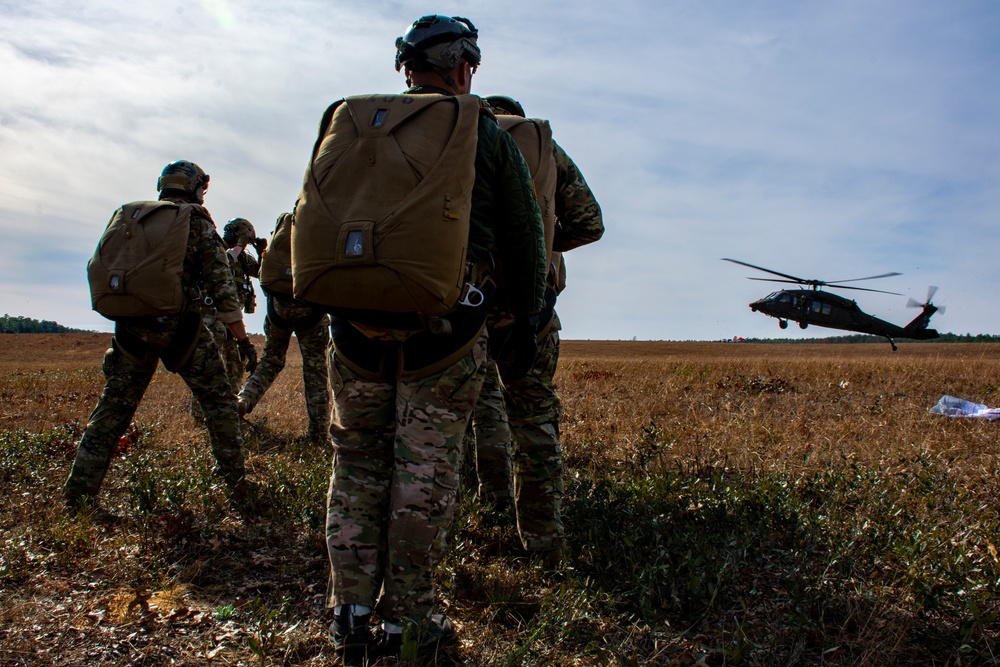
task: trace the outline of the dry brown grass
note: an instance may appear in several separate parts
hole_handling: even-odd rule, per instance
[[[462,644],[438,662],[469,665],[920,664],[988,664],[998,644],[997,599],[998,424],[933,416],[926,411],[945,393],[1000,407],[1000,344],[901,344],[897,353],[882,345],[660,343],[564,341],[557,383],[563,402],[570,552],[562,573],[543,572],[518,556],[510,527],[491,525],[467,497],[441,579],[442,602],[462,628]],[[323,503],[330,456],[300,443],[305,427],[299,355],[293,343],[285,372],[255,411],[247,434],[251,469],[275,500],[255,518],[231,510],[209,474],[211,462],[203,429],[187,416],[188,392],[178,377],[159,371],[136,416],[140,441],[112,466],[101,497],[126,518],[120,526],[101,525],[62,512],[58,496],[81,429],[102,388],[101,361],[109,334],[67,335],[0,335],[0,445],[9,451],[0,480],[0,665],[332,664],[323,599],[327,568],[322,545]],[[603,516],[617,497],[648,498],[651,507],[685,506],[644,519],[641,507],[626,505],[622,516]],[[727,536],[736,549],[717,561],[699,560],[699,540]],[[716,578],[685,596],[673,574],[681,566]],[[639,533],[664,539],[664,561],[644,543],[626,546]],[[694,553],[680,559],[671,535],[684,535]],[[893,523],[893,512],[904,512],[913,528]]]
[[[819,469],[833,460],[847,459],[869,465],[879,465],[925,452],[945,460],[973,477],[991,469],[1000,452],[995,423],[947,420],[927,413],[944,393],[1000,407],[1000,346],[991,344],[902,344],[894,354],[887,345],[671,343],[567,341],[564,346],[557,382],[564,407],[563,431],[566,450],[575,455],[618,458],[633,456],[645,428],[654,423],[669,442],[666,461],[726,460],[737,467]]]

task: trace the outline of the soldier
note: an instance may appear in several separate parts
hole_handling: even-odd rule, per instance
[[[253,225],[244,218],[232,218],[224,228],[222,239],[234,281],[241,310],[248,315],[256,311],[256,298],[251,278],[259,277],[259,261],[244,250],[251,244],[261,253],[260,243],[266,246],[265,239],[256,239]],[[257,365],[257,350],[248,340],[245,344],[238,342],[226,325],[211,313],[204,317],[205,325],[214,337],[225,367],[227,377],[234,393],[239,392],[243,384],[243,372],[253,373]],[[191,398],[190,415],[200,421],[204,418],[195,398]]]
[[[331,627],[335,645],[349,653],[367,652],[374,640],[370,625],[373,607],[383,621],[380,647],[383,654],[398,655],[405,635],[426,646],[454,638],[454,629],[448,618],[434,613],[434,572],[443,553],[456,502],[463,434],[479,391],[486,354],[485,317],[492,289],[486,280],[475,281],[484,297],[458,306],[415,332],[398,332],[364,322],[364,315],[331,318],[334,349],[331,365],[335,415],[333,428],[334,460],[328,499],[327,536],[332,575],[329,602],[336,615]],[[511,137],[500,130],[492,116],[481,112],[473,130],[474,168],[467,259],[487,276],[491,250],[512,270],[506,289],[515,321],[507,347],[513,376],[527,371],[535,358],[537,314],[543,304],[545,267],[544,234],[527,167]],[[405,95],[466,96],[481,58],[476,29],[467,18],[428,15],[416,20],[397,42],[396,69],[404,69],[409,87]],[[292,229],[293,266],[297,258],[296,227]]]
[[[245,250],[252,245],[260,256],[266,246],[266,239],[257,239],[253,225],[245,218],[238,217],[230,220],[223,229],[223,241],[226,248],[243,312],[252,315],[256,309],[256,296],[251,278],[259,278],[260,262]],[[250,350],[242,351],[234,338],[227,334],[222,342],[223,356],[229,378],[235,392],[239,391],[243,383],[243,372],[253,373],[257,364],[256,350],[249,354]]]
[[[330,318],[326,313],[283,292],[277,285],[284,276],[284,261],[288,255],[288,233],[282,226],[291,222],[291,214],[286,213],[280,216],[269,250],[262,256],[260,276],[266,296],[267,312],[264,324],[265,343],[259,363],[238,395],[239,415],[250,414],[284,367],[291,336],[295,334],[301,351],[304,394],[309,422],[307,436],[311,443],[330,444],[331,407],[329,382]],[[263,278],[269,273],[276,277],[270,284]],[[279,266],[271,267],[277,262],[282,262]]]
[[[179,204],[182,214],[190,210],[189,228],[184,255],[180,282],[185,303],[177,315],[118,317],[112,342],[102,364],[107,383],[88,421],[63,492],[69,507],[96,506],[96,498],[118,440],[124,434],[161,359],[167,369],[180,375],[201,404],[216,465],[215,470],[238,495],[246,491],[244,459],[234,393],[228,383],[216,343],[201,319],[207,303],[214,306],[213,312],[243,346],[249,344],[228,260],[208,211],[201,206],[210,178],[199,166],[184,160],[166,165],[158,181],[159,200]],[[147,201],[126,205],[136,218]]]
[[[547,565],[554,566],[561,557],[564,533],[560,513],[563,489],[559,423],[561,408],[553,383],[558,357],[560,323],[554,307],[557,296],[565,286],[565,264],[561,253],[600,240],[604,231],[601,209],[576,164],[555,141],[551,141],[552,155],[543,157],[554,163],[555,179],[551,193],[538,192],[540,201],[554,200],[552,251],[547,278],[546,305],[540,318],[539,353],[530,371],[524,377],[501,382],[496,366],[489,365],[478,405],[474,413],[471,443],[477,465],[481,496],[503,510],[513,496],[519,534],[523,547],[529,552],[538,554]],[[500,293],[488,325],[492,351],[509,334],[510,315],[503,312],[503,297]],[[525,118],[524,110],[517,101],[505,96],[484,97],[498,115],[502,126],[511,128],[510,117]],[[545,166],[539,163],[532,173],[538,188],[542,181],[534,172],[545,172]]]

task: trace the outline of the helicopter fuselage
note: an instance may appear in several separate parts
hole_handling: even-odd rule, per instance
[[[902,275],[896,272],[846,280],[830,281],[802,278],[731,258],[723,258],[723,260],[774,275],[780,278],[749,278],[753,280],[808,285],[810,289],[787,289],[774,292],[750,304],[751,309],[778,319],[780,328],[786,329],[789,321],[796,321],[803,330],[811,324],[819,326],[885,337],[892,346],[893,351],[897,349],[893,339],[897,337],[924,340],[938,338],[938,331],[928,328],[931,316],[940,309],[930,302],[937,288],[932,286],[929,290],[926,302],[921,304],[911,299],[910,305],[922,308],[920,314],[905,326],[899,326],[873,316],[861,310],[855,301],[818,288],[823,286],[899,295],[893,292],[846,285],[844,283],[883,278]]]
[[[798,322],[801,329],[813,325],[886,337],[891,340],[895,338],[930,339],[938,336],[936,331],[926,328],[930,315],[937,309],[929,303],[915,320],[904,327],[896,325],[866,313],[860,309],[855,301],[832,293],[816,289],[797,289],[793,290],[780,290],[750,304],[751,310],[777,318],[782,328],[787,327],[788,320]]]

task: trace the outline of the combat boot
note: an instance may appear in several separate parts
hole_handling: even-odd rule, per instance
[[[93,496],[85,495],[80,496],[68,496],[64,499],[67,512],[72,516],[81,517],[86,517],[91,523],[95,523],[107,525],[117,525],[122,523],[122,518],[118,515],[101,506]]]
[[[456,641],[457,635],[453,623],[445,616],[441,614],[434,614],[429,617],[423,633],[417,646],[417,654],[422,655],[432,653],[442,646],[448,645]],[[387,658],[400,658],[403,650],[404,640],[402,626],[388,622],[383,624],[383,630],[379,644],[379,656]],[[416,657],[409,654],[408,658]]]
[[[341,656],[344,665],[361,666],[369,664],[369,655],[374,644],[374,638],[370,628],[371,614],[370,608],[363,605],[345,604],[335,607],[335,616],[330,628],[334,646]],[[374,655],[370,660],[374,664]]]

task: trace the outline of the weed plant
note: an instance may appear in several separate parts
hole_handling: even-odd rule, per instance
[[[793,345],[565,342],[556,381],[563,403],[566,550],[561,566],[550,570],[521,550],[511,515],[479,504],[468,469],[447,559],[439,571],[440,606],[459,626],[459,644],[415,664],[506,666],[529,665],[995,665],[1000,641],[997,423],[932,416],[926,411],[945,393],[1000,406],[1000,344],[902,344],[898,353],[877,345]],[[231,505],[213,470],[205,430],[187,415],[189,394],[178,377],[158,371],[105,480],[100,502],[121,520],[63,510],[59,494],[87,416],[102,388],[101,361],[108,335],[0,335],[0,661],[0,665],[337,665],[327,631],[331,618],[324,605],[328,576],[323,527],[331,451],[306,443],[300,364],[293,347],[286,370],[245,424],[248,465],[266,500],[251,511]]]

